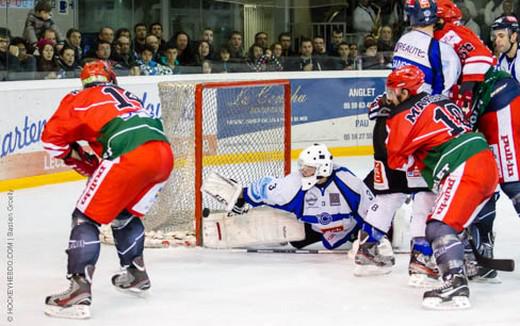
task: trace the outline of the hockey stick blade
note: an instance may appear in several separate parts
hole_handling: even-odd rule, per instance
[[[482,256],[478,251],[472,239],[470,237],[469,242],[472,250],[478,263],[483,267],[498,270],[498,271],[513,272],[515,268],[515,263],[513,259],[495,259],[487,257]]]

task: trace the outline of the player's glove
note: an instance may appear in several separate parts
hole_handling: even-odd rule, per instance
[[[455,99],[456,105],[462,109],[466,118],[470,118],[473,102],[473,91],[475,88],[476,82],[463,82],[461,86]]]
[[[75,171],[84,176],[88,177],[92,176],[95,171],[98,167],[100,162],[97,156],[89,153],[85,152],[82,148],[78,143],[74,142],[75,143],[70,144],[70,150],[68,154],[63,158],[65,164],[72,167]]]
[[[368,106],[368,114],[369,120],[374,120],[380,117],[388,117],[390,114],[390,109],[387,104],[386,96],[386,92],[376,97]]]

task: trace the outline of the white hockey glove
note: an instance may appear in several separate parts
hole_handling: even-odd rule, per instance
[[[242,192],[243,188],[241,184],[232,179],[227,178],[215,172],[211,172],[206,179],[202,185],[201,190],[214,198],[226,206],[225,210],[228,212],[234,211],[235,205]],[[244,205],[235,209],[240,212]]]
[[[390,114],[390,109],[387,104],[386,96],[386,92],[376,97],[368,106],[368,114],[369,120],[374,120],[380,117],[388,117]]]

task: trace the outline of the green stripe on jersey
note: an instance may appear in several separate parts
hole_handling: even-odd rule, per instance
[[[144,143],[155,140],[169,142],[164,132],[161,120],[136,115],[128,119],[116,118],[107,123],[101,130],[101,135],[97,140],[104,145],[103,158],[111,160],[131,151]]]
[[[423,161],[426,167],[422,170],[422,174],[430,189],[436,189],[439,183],[445,177],[472,156],[488,148],[488,145],[484,137],[481,133],[469,132],[452,139],[445,143],[432,149]]]

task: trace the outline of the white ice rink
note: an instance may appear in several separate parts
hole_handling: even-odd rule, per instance
[[[86,321],[63,320],[46,317],[43,313],[44,296],[67,288],[65,248],[67,244],[70,227],[70,214],[82,188],[82,181],[17,191],[10,195],[0,192],[0,325],[173,325],[272,326],[276,325],[315,326],[340,325],[388,325],[441,326],[520,325],[520,271],[501,273],[502,284],[470,284],[472,309],[465,311],[436,312],[423,310],[421,306],[422,290],[406,287],[408,255],[397,255],[397,267],[391,274],[382,277],[358,278],[353,276],[353,263],[346,255],[274,254],[236,253],[197,248],[149,249],[145,250],[145,259],[152,282],[152,288],[147,298],[138,298],[120,293],[111,287],[110,276],[119,269],[115,248],[104,245],[94,276],[92,318]],[[520,223],[509,201],[504,196],[500,199],[496,224],[497,237],[496,257],[520,259]],[[349,158],[340,160],[361,177],[370,169],[370,158]],[[6,242],[8,201],[12,201],[14,217],[14,246],[9,248]],[[13,282],[8,282],[9,254],[13,248]],[[7,301],[7,283],[13,284],[14,295]]]

